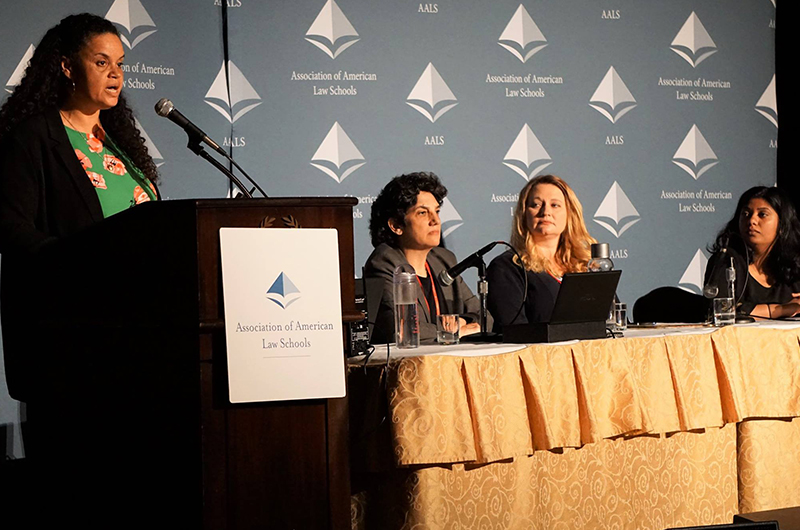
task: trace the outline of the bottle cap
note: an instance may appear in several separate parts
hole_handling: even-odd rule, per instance
[[[608,259],[610,255],[609,244],[607,243],[596,243],[591,245],[591,258],[604,258]]]

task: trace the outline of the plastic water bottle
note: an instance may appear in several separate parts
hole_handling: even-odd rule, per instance
[[[417,348],[419,344],[419,327],[417,309],[417,282],[415,273],[405,271],[401,265],[395,272],[393,278],[394,309],[395,325],[395,341],[398,348]]]
[[[596,243],[591,245],[591,258],[587,265],[589,272],[605,272],[613,270],[613,261],[609,258],[610,252],[608,243]],[[619,301],[615,293],[615,295],[611,305],[607,319],[607,325],[613,329],[616,325],[615,304]]]
[[[609,258],[610,252],[608,243],[596,243],[591,245],[591,258],[587,265],[589,272],[604,272],[613,270],[614,265],[612,260]]]

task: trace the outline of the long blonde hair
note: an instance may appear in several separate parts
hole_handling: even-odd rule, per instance
[[[529,181],[521,191],[514,214],[510,243],[521,255],[524,268],[534,272],[546,271],[557,276],[561,271],[555,270],[552,262],[539,254],[535,243],[526,223],[526,211],[528,198],[532,190],[539,184],[550,184],[559,188],[565,197],[567,212],[566,226],[560,237],[554,261],[567,272],[579,272],[587,270],[587,263],[591,257],[590,245],[597,241],[589,235],[584,220],[582,206],[576,195],[566,182],[554,175],[541,175]]]

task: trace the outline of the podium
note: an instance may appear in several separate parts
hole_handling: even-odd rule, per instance
[[[31,432],[39,437],[28,453],[32,461],[46,462],[41,479],[74,517],[97,518],[92,522],[109,527],[136,520],[158,527],[221,529],[270,528],[346,528],[350,525],[347,398],[231,405],[228,395],[219,234],[220,227],[336,228],[338,233],[343,322],[362,318],[355,308],[352,209],[355,198],[281,198],[250,200],[182,200],[143,204],[110,218],[76,236],[55,243],[25,264],[3,258],[5,298],[19,311],[3,317],[9,382],[12,395],[28,402]]]

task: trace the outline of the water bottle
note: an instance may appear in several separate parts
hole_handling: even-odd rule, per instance
[[[395,325],[395,341],[398,348],[417,348],[419,344],[419,327],[417,309],[417,279],[415,273],[404,270],[402,264],[395,272],[393,278],[394,309]]]
[[[608,243],[596,243],[591,245],[591,258],[587,265],[589,272],[604,272],[613,270],[614,263],[609,257],[610,253]]]
[[[609,257],[610,253],[608,243],[596,243],[591,245],[591,258],[587,265],[589,272],[605,272],[613,270],[613,262]],[[613,329],[616,325],[615,304],[619,301],[615,293],[614,299],[612,301],[607,319],[607,325]]]

